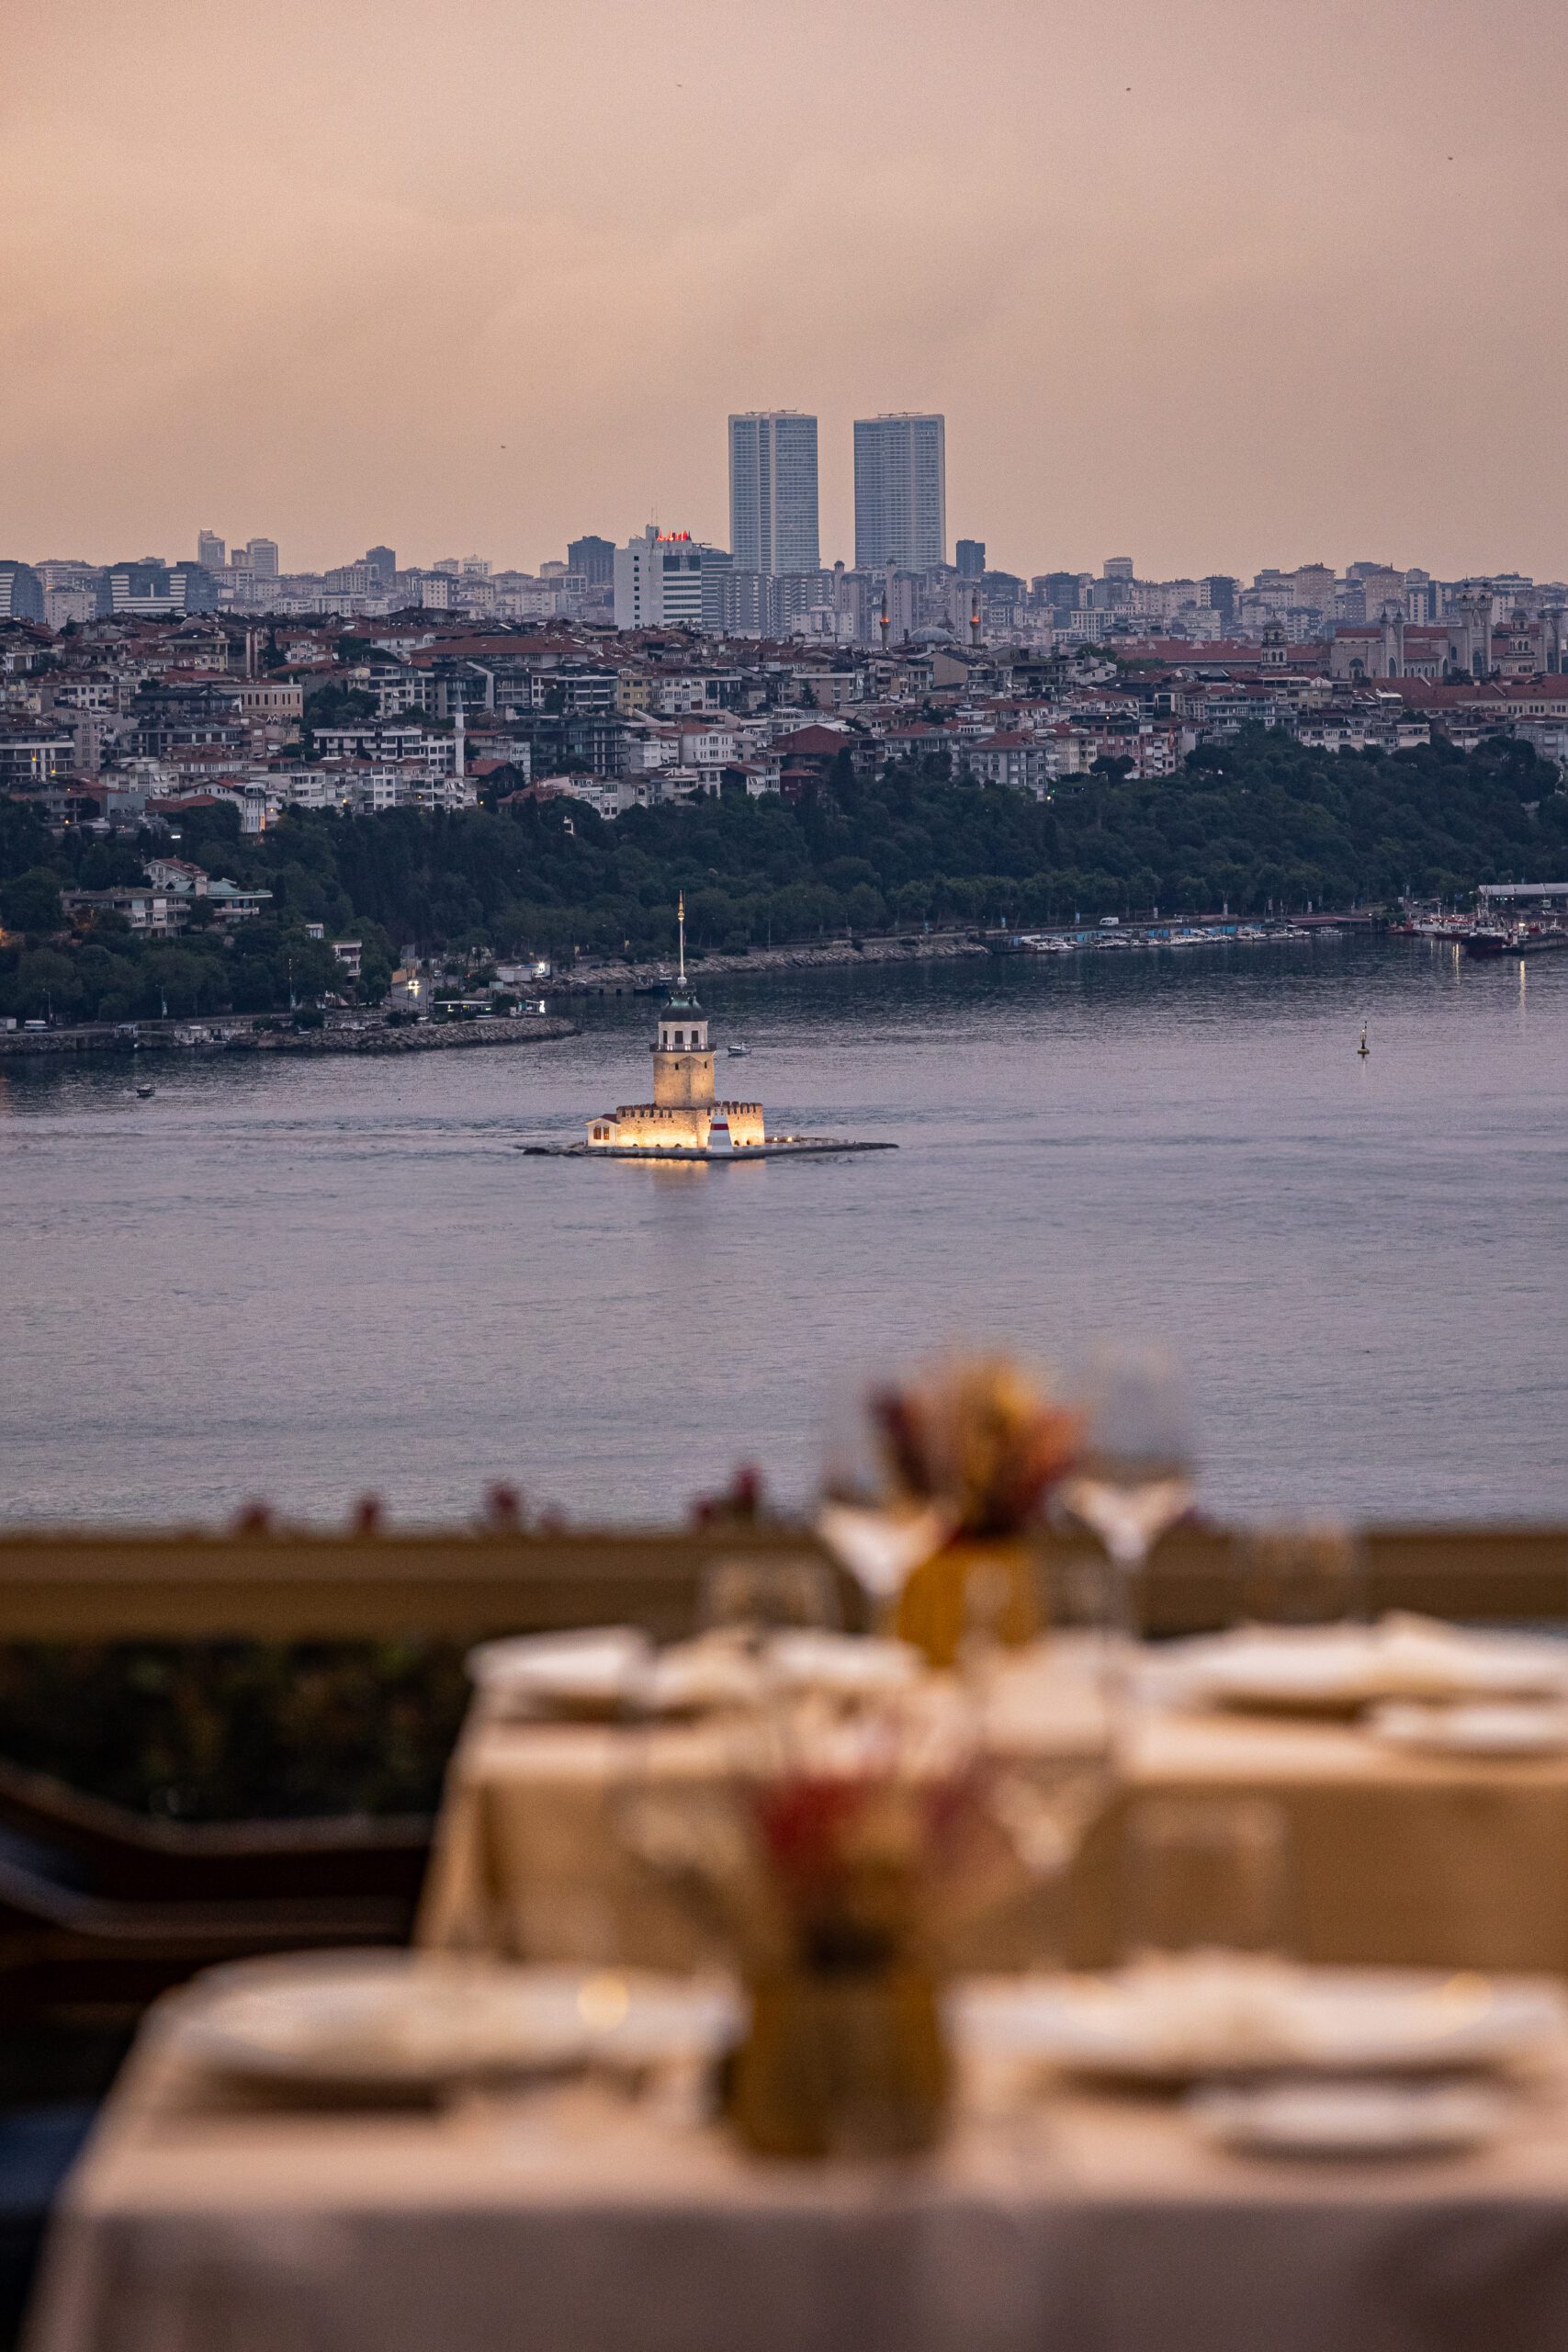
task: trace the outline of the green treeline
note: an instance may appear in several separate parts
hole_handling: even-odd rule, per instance
[[[161,945],[133,941],[102,922],[68,945],[58,941],[60,888],[138,879],[150,845],[57,842],[18,805],[0,803],[0,918],[11,937],[0,951],[0,1012],[93,1018],[279,1006],[297,994],[344,984],[327,950],[303,936],[308,922],[366,942],[365,997],[379,996],[401,946],[566,955],[578,948],[668,954],[676,891],[684,889],[693,944],[716,951],[926,923],[1032,927],[1108,913],[1291,910],[1469,891],[1483,880],[1555,877],[1568,867],[1568,804],[1556,769],[1523,744],[1502,739],[1466,755],[1442,743],[1396,753],[1325,753],[1264,733],[1200,750],[1173,779],[1145,783],[1099,774],[1043,802],[948,775],[945,759],[890,765],[874,780],[856,780],[847,757],[798,805],[734,795],[601,820],[583,803],[563,800],[441,816],[402,810],[354,819],[293,811],[260,839],[242,841],[231,809],[186,817],[178,853],[243,885],[273,891],[274,914],[239,927],[231,944],[209,931]]]

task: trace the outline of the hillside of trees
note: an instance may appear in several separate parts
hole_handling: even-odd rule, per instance
[[[693,945],[723,951],[933,922],[1023,927],[1141,910],[1264,912],[1467,892],[1484,880],[1554,877],[1568,867],[1568,802],[1555,767],[1509,740],[1464,754],[1443,744],[1394,753],[1324,753],[1270,732],[1200,749],[1174,778],[1142,784],[1113,772],[1092,775],[1043,803],[948,774],[945,761],[891,764],[874,780],[856,781],[847,757],[798,805],[732,795],[602,820],[582,803],[562,800],[440,816],[403,810],[355,819],[294,811],[262,837],[242,841],[231,809],[186,817],[179,854],[240,883],[273,891],[273,913],[240,926],[231,944],[208,929],[164,944],[136,941],[110,918],[63,940],[59,890],[137,880],[152,844],[57,841],[19,804],[0,802],[0,1012],[108,1018],[274,1007],[344,981],[326,949],[303,935],[306,922],[366,942],[365,997],[380,996],[399,949],[669,952],[675,893],[684,889]]]

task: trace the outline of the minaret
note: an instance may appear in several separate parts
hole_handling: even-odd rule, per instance
[[[455,774],[457,780],[464,780],[466,773],[465,712],[461,686],[457,690],[454,718],[455,745]]]
[[[662,1108],[707,1108],[715,1100],[715,1056],[709,1046],[707,1020],[687,980],[684,959],[683,891],[678,903],[679,972],[670,996],[660,1013],[653,1048],[654,1104]]]

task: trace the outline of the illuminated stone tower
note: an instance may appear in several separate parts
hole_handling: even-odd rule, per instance
[[[679,977],[660,1015],[653,1048],[654,1105],[663,1108],[712,1110],[715,1100],[715,1057],[709,1044],[707,1019],[685,974],[683,892],[678,912],[680,948]]]
[[[624,1105],[588,1123],[588,1144],[625,1155],[644,1156],[672,1152],[707,1157],[761,1148],[767,1140],[761,1104],[715,1099],[715,1056],[709,1043],[708,1022],[685,972],[683,893],[679,907],[680,961],[678,977],[660,1013],[653,1046],[653,1102]]]

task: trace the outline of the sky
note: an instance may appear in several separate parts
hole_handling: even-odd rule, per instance
[[[197,528],[278,539],[286,570],[327,567],[385,540],[413,564],[471,553],[531,569],[587,530],[622,540],[650,519],[727,544],[726,413],[791,405],[819,415],[824,557],[852,560],[852,419],[883,410],[939,408],[947,417],[949,535],[984,537],[992,563],[1030,573],[1131,554],[1145,577],[1352,560],[1568,575],[1562,389],[1568,359],[1568,153],[1560,132],[1568,15],[1554,0],[74,0],[72,7],[0,3],[0,557],[193,555]]]

